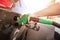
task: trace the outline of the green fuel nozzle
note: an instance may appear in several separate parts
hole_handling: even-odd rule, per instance
[[[30,15],[25,14],[21,17],[17,17],[17,21],[18,23],[19,24],[23,23],[25,26],[28,20],[28,16]]]
[[[54,25],[54,26],[58,26],[58,25],[56,25],[56,22],[53,22],[52,20],[49,20],[50,19],[34,18],[34,17],[32,17],[30,18],[30,21],[38,22],[43,24]],[[30,15],[24,14],[22,17],[17,17],[17,21],[19,25],[23,23],[26,26],[26,24],[28,24],[28,17]],[[60,26],[60,25],[59,26]],[[35,27],[36,28],[36,27]]]
[[[31,17],[30,20],[31,22],[31,20],[37,22],[41,23],[46,24],[52,25],[53,23],[53,21],[51,20],[46,19],[38,18]],[[17,20],[18,24],[19,24],[23,23],[25,26],[28,20],[28,16],[30,15],[25,14],[21,17],[17,17]]]

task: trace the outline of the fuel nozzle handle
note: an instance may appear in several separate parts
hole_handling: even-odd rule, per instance
[[[53,25],[59,28],[60,28],[60,24],[54,21],[46,19],[38,18],[31,17],[30,20],[31,21],[37,22],[50,25]]]
[[[52,25],[53,23],[53,21],[45,19],[40,18],[36,18],[32,17],[31,16],[30,21],[39,22],[40,23]]]

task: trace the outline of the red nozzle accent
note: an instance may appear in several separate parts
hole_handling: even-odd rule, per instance
[[[0,6],[8,8],[11,8],[13,4],[14,3],[12,3],[8,0],[0,0]]]

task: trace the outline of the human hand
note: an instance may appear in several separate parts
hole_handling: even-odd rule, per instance
[[[32,14],[33,15],[29,15],[28,18],[28,23],[30,24],[34,24],[38,21],[38,17]]]

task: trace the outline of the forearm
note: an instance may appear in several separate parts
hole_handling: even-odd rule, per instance
[[[49,16],[60,15],[60,4],[53,4],[55,5],[51,5],[51,6],[40,11],[34,13],[34,15],[38,16],[36,17],[45,16]]]

